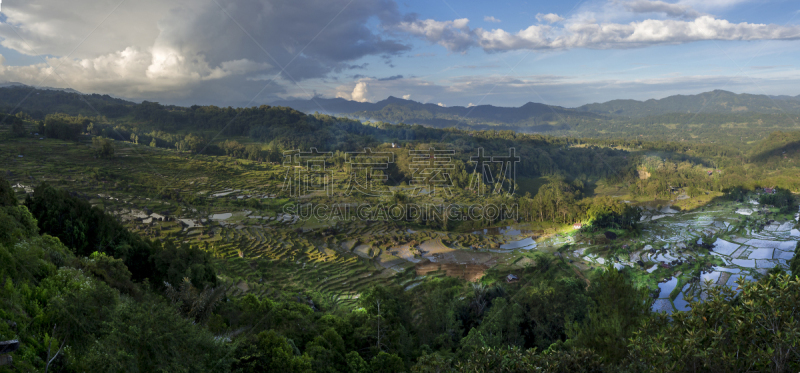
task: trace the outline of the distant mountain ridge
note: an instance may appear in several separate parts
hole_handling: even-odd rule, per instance
[[[693,95],[678,95],[644,101],[630,100],[612,100],[607,102],[588,104],[573,108],[530,102],[518,107],[502,107],[490,105],[445,107],[429,103],[421,103],[392,96],[375,103],[350,101],[340,98],[329,99],[317,97],[313,100],[296,100],[272,102],[273,106],[289,107],[302,112],[329,114],[365,121],[416,124],[439,128],[452,127],[475,130],[510,130],[520,132],[554,133],[593,137],[626,136],[633,133],[637,136],[658,133],[681,137],[694,127],[706,126],[705,131],[720,131],[722,125],[773,131],[781,129],[800,130],[800,96],[776,96],[741,94],[718,90]],[[37,89],[15,82],[0,83],[0,113],[24,112],[39,120],[52,113],[91,116],[102,115],[110,119],[135,117],[150,118],[154,115],[169,116],[172,111],[187,111],[189,107],[156,104],[151,102],[138,103],[105,95],[85,94],[70,89],[44,88]]]
[[[473,125],[480,124],[517,126],[521,127],[541,125],[546,122],[561,122],[566,124],[606,119],[640,118],[673,113],[736,114],[752,113],[775,114],[800,113],[800,96],[776,96],[740,94],[722,90],[716,90],[693,95],[675,95],[660,99],[652,99],[644,101],[618,99],[602,103],[587,104],[574,108],[568,108],[531,102],[519,107],[500,107],[491,105],[443,107],[435,104],[425,104],[391,96],[384,100],[375,103],[350,101],[340,98],[331,99],[317,98],[310,100],[294,100],[273,102],[273,105],[288,106],[307,113],[315,112],[344,115],[364,120],[416,123],[434,125]]]
[[[577,123],[602,119],[602,116],[594,113],[556,106],[530,102],[520,107],[500,107],[489,105],[481,105],[468,107],[458,106],[447,107],[429,103],[421,103],[391,96],[386,99],[375,103],[350,101],[339,98],[334,99],[316,98],[312,100],[295,100],[273,102],[277,106],[288,106],[307,113],[337,114],[363,120],[382,121],[396,123],[401,122],[423,124],[439,127],[457,126],[461,125],[473,127],[484,125],[494,126],[505,125],[516,127],[527,127],[550,126],[549,122]]]
[[[732,113],[753,113],[776,114],[787,112],[800,112],[800,96],[778,96],[756,95],[744,93],[738,94],[722,90],[716,90],[693,95],[676,95],[657,100],[653,99],[644,101],[628,100],[614,100],[603,103],[596,103],[584,105],[575,109],[600,114],[634,118],[671,113],[715,113],[719,114]]]
[[[47,114],[58,113],[64,113],[74,115],[95,116],[99,114],[110,117],[120,117],[128,114],[134,106],[139,104],[107,95],[91,94],[86,94],[70,89],[63,89],[44,87],[36,88],[20,83],[6,82],[8,83],[0,83],[0,112],[11,113],[24,112],[36,119],[43,119]]]
[[[12,82],[0,82],[0,88],[15,87],[23,87],[33,89],[34,87],[22,83],[16,82]],[[84,94],[83,93],[70,88],[62,88],[46,87],[42,86],[35,89],[45,90],[60,91],[70,93]]]

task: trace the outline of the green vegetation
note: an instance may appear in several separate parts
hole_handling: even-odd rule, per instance
[[[58,139],[67,140],[77,140],[78,136],[85,130],[90,123],[90,119],[80,116],[74,117],[64,114],[49,114],[45,119],[44,123],[39,129],[45,136]]]
[[[800,259],[786,256],[795,240],[799,153],[794,152],[796,133],[779,133],[750,147],[634,139],[555,137],[491,129],[481,131],[366,122],[269,106],[241,109],[200,106],[184,108],[51,91],[25,104],[31,114],[9,116],[0,137],[4,179],[0,186],[0,340],[20,339],[14,368],[0,367],[0,371],[153,371],[420,372],[795,371],[799,368],[796,306],[800,282],[782,270],[799,271]],[[313,148],[331,154],[319,163],[332,181],[328,190],[302,190],[292,195],[283,186],[291,168],[278,164],[294,151]],[[449,190],[423,193],[413,187],[440,188],[432,183],[415,184],[415,176],[429,168],[414,161],[408,150],[452,149]],[[371,175],[375,196],[350,191],[350,152],[367,149],[392,155],[392,163]],[[343,214],[351,203],[369,205],[366,219],[305,219],[303,206],[337,206]],[[519,186],[497,163],[488,167],[491,179],[476,170],[471,156],[507,154],[512,146],[521,159],[515,170]],[[381,207],[415,205],[445,206],[462,214],[457,218],[433,210],[380,220]],[[503,207],[497,216],[470,217],[467,206],[490,204]],[[100,118],[76,106],[83,97],[99,108]],[[589,113],[577,118],[594,124],[603,113]],[[14,92],[0,89],[0,101]],[[676,309],[668,316],[651,311]],[[753,263],[733,268],[731,261]]]
[[[667,141],[696,144],[711,143],[746,147],[765,138],[775,131],[795,131],[800,109],[800,99],[793,97],[775,99],[765,95],[735,94],[731,92],[717,90],[694,95],[677,95],[658,100],[618,100],[584,105],[573,109],[532,103],[516,108],[481,105],[473,107],[443,107],[390,97],[377,103],[358,103],[334,99],[297,100],[281,103],[308,113],[318,110],[321,105],[331,112],[361,120],[418,124],[439,128],[456,127],[477,130],[507,130],[546,133],[561,136],[616,140],[625,138],[652,141]]]
[[[758,202],[762,204],[769,205],[777,208],[779,213],[786,214],[795,212],[798,208],[798,203],[797,198],[789,191],[783,189],[779,189],[771,193],[766,193],[760,196]]]

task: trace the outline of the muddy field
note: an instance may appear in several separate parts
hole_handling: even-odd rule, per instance
[[[492,266],[485,264],[461,264],[451,263],[433,262],[426,260],[416,264],[414,268],[417,276],[425,276],[431,272],[444,271],[447,276],[460,278],[469,281],[477,281],[483,276],[485,271]]]

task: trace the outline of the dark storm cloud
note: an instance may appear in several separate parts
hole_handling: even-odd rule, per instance
[[[13,31],[7,24],[0,27],[2,45],[25,54],[48,56],[42,63],[25,66],[0,66],[0,79],[72,88],[85,92],[107,93],[134,99],[157,99],[163,102],[188,103],[211,101],[219,103],[248,101],[260,91],[259,97],[271,97],[283,93],[308,79],[327,78],[334,74],[352,70],[364,70],[368,65],[359,59],[369,56],[383,56],[387,60],[409,50],[410,46],[382,31],[381,24],[394,24],[401,19],[396,3],[390,0],[200,0],[191,2],[144,0],[137,2],[111,2],[97,3],[80,0],[70,3],[78,9],[83,1],[89,12],[69,12],[59,16],[53,9],[62,9],[55,0],[43,0],[37,4],[25,3],[7,12],[8,22],[17,28]],[[79,35],[91,35],[72,56],[68,52],[81,42]],[[60,82],[52,72],[54,66],[59,66]],[[90,33],[102,21],[97,33]]]

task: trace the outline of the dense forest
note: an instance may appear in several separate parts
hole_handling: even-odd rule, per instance
[[[754,282],[740,282],[739,288],[707,287],[703,303],[691,302],[691,310],[667,315],[651,313],[652,296],[635,284],[630,271],[618,271],[612,266],[580,276],[561,256],[534,253],[532,264],[519,273],[519,282],[506,283],[503,274],[488,269],[482,280],[474,283],[451,277],[433,278],[413,288],[377,285],[360,294],[355,308],[345,308],[323,294],[272,289],[264,296],[229,297],[218,281],[219,270],[206,249],[167,239],[148,239],[128,230],[117,218],[90,204],[89,197],[42,182],[21,202],[5,179],[0,179],[0,340],[20,340],[13,367],[0,366],[5,371],[317,372],[664,372],[797,371],[800,367],[800,332],[797,327],[800,280],[777,267]],[[789,215],[798,209],[794,192],[800,191],[795,165],[800,160],[799,133],[775,130],[745,149],[728,143],[700,144],[661,138],[559,137],[494,129],[476,130],[361,121],[321,114],[307,114],[285,107],[222,108],[211,106],[174,107],[147,102],[134,104],[104,96],[50,91],[20,106],[25,112],[3,116],[10,137],[39,136],[93,145],[95,158],[113,158],[115,142],[123,141],[186,155],[217,155],[257,162],[280,162],[287,151],[315,148],[332,153],[325,166],[344,172],[348,153],[371,148],[394,153],[394,162],[386,170],[388,185],[409,184],[415,172],[409,150],[454,149],[452,181],[466,199],[519,205],[519,221],[560,224],[585,223],[584,232],[638,234],[641,209],[595,191],[601,186],[618,186],[631,197],[646,199],[673,198],[678,191],[693,197],[714,191],[739,200],[756,188],[777,187],[777,193],[760,195],[759,202]],[[507,155],[512,147],[519,160],[513,194],[478,196],[473,180],[483,180],[470,161],[482,151],[490,155]],[[449,221],[421,216],[417,222],[443,231],[493,226],[497,221]],[[252,262],[261,271],[278,277],[289,263],[265,260]],[[707,137],[728,120],[720,113],[708,115]],[[25,97],[29,90],[0,88],[0,100]],[[164,189],[153,191],[172,201],[195,197]],[[645,119],[637,119],[643,130],[661,131]],[[682,114],[661,114],[664,121],[683,120]],[[392,202],[407,203],[410,197],[395,192]],[[789,263],[793,273],[800,271],[800,258]],[[77,109],[88,102],[101,113]],[[767,120],[768,113],[759,113],[746,120]],[[97,181],[114,171],[97,170]],[[125,184],[126,175],[116,175],[116,181]]]
[[[625,274],[610,267],[584,283],[560,259],[541,255],[517,284],[470,284],[454,278],[435,279],[407,292],[398,287],[375,287],[361,296],[357,310],[342,309],[312,294],[285,294],[276,289],[268,298],[245,297],[230,300],[214,284],[214,275],[203,253],[194,248],[143,240],[121,229],[113,218],[79,198],[43,185],[21,206],[6,181],[0,181],[0,219],[5,228],[0,236],[0,277],[2,281],[0,339],[20,339],[22,348],[15,354],[15,369],[65,371],[151,371],[422,372],[471,371],[497,372],[704,371],[797,371],[799,334],[789,321],[796,318],[800,282],[776,269],[756,283],[741,282],[739,294],[725,287],[708,289],[708,299],[672,316],[649,313],[650,296],[634,288]]]
[[[493,130],[474,131],[451,128],[439,129],[415,125],[362,122],[319,114],[307,115],[289,108],[264,106],[245,109],[194,107],[174,113],[174,119],[165,107],[154,104],[143,104],[135,109],[143,122],[112,125],[102,118],[74,117],[62,114],[49,115],[40,125],[43,131],[59,138],[73,138],[83,132],[117,140],[206,154],[227,155],[246,159],[275,162],[280,161],[284,152],[314,148],[335,153],[327,162],[333,166],[344,168],[347,152],[362,151],[367,148],[381,148],[394,153],[395,161],[388,171],[392,183],[410,182],[413,172],[407,150],[446,149],[455,150],[453,179],[456,187],[467,187],[475,165],[469,161],[481,151],[491,155],[507,154],[512,147],[521,160],[516,166],[517,177],[537,178],[555,176],[580,183],[579,190],[594,180],[605,179],[612,183],[626,182],[632,194],[656,198],[669,196],[675,188],[691,188],[701,191],[724,191],[739,186],[750,189],[767,186],[777,186],[794,191],[800,190],[800,181],[787,175],[766,177],[767,172],[790,168],[800,154],[796,132],[773,131],[747,149],[721,144],[691,144],[679,141],[658,141],[635,139],[571,138]],[[387,143],[399,144],[400,148],[384,149]],[[249,139],[247,145],[228,137]],[[213,141],[223,135],[225,140]]]

